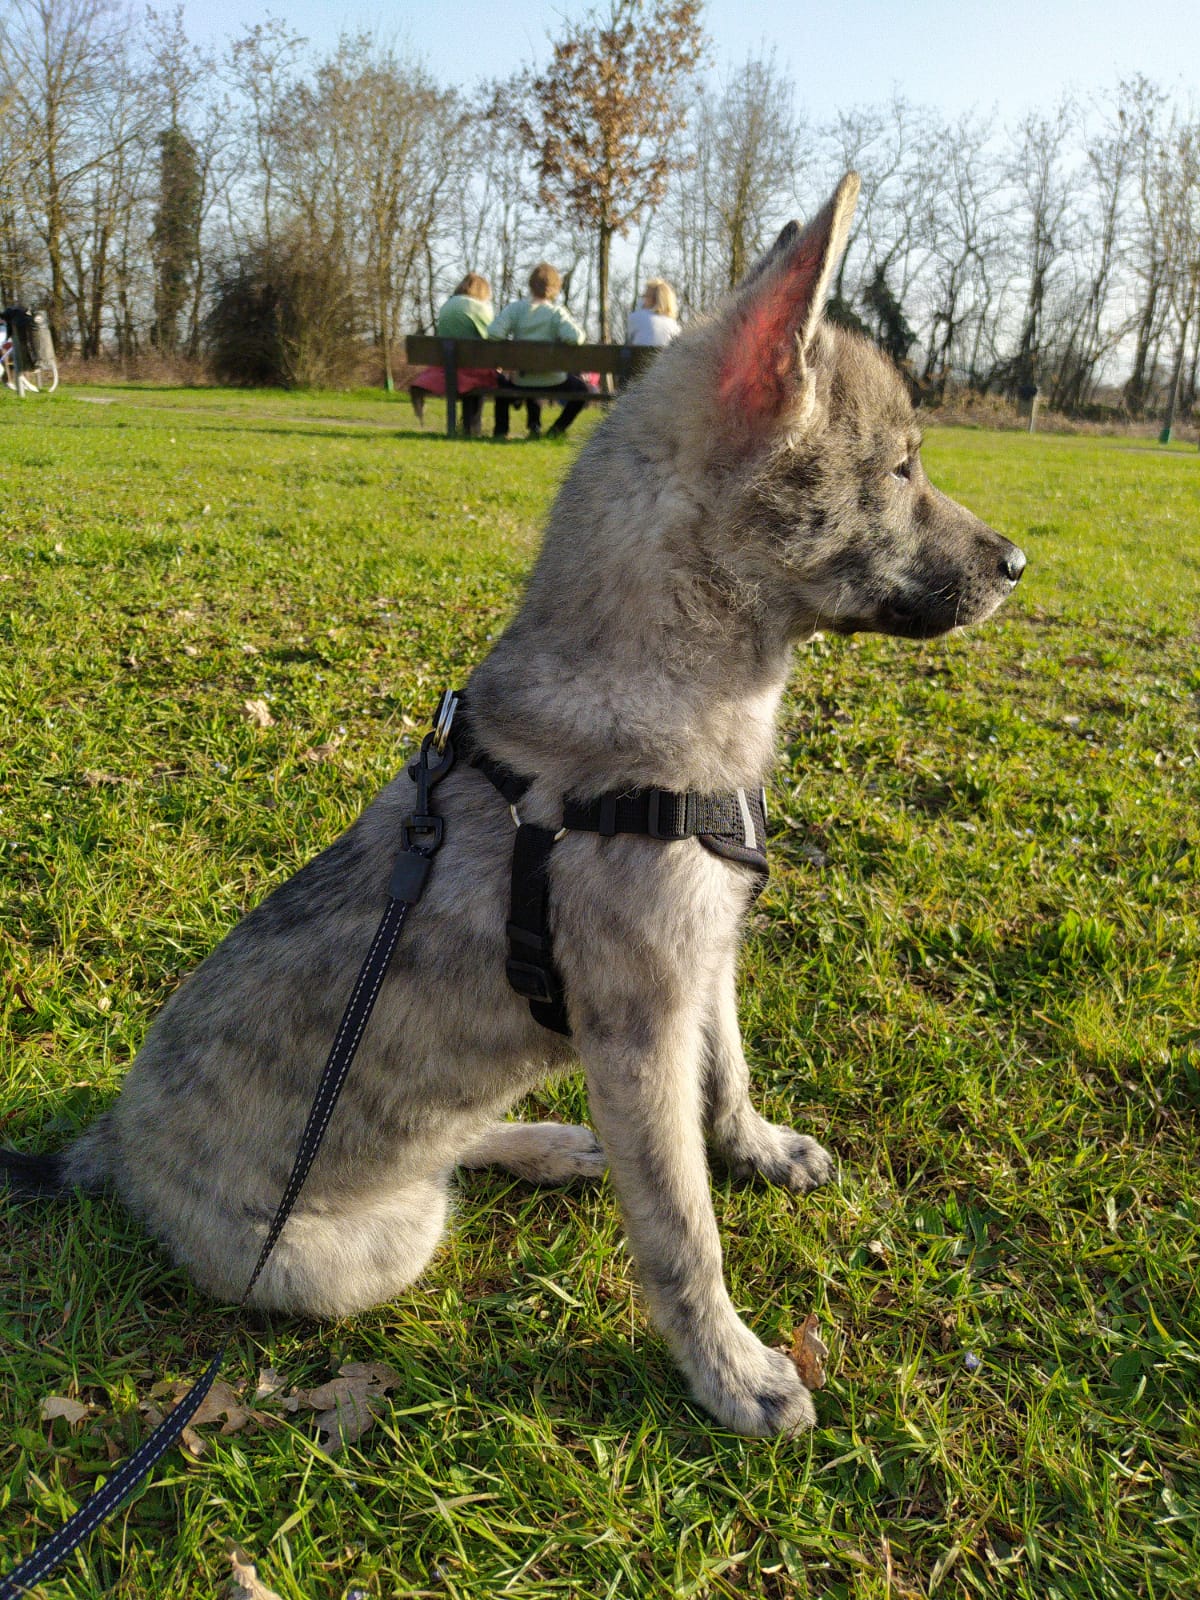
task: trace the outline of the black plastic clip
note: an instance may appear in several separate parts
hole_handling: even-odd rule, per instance
[[[436,765],[430,766],[430,753],[438,749],[438,731],[429,732],[424,738],[417,758],[410,765],[408,771],[416,786],[414,809],[400,824],[401,850],[393,866],[388,892],[392,899],[415,904],[423,891],[434,854],[444,841],[444,820],[431,810],[430,791],[450,770],[454,762],[454,749],[445,736],[450,729],[447,719],[440,734],[443,742]]]

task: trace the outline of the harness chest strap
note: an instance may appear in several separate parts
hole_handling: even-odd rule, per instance
[[[611,791],[586,802],[564,799],[560,830],[520,821],[516,808],[533,781],[487,755],[474,737],[460,698],[455,725],[455,741],[459,756],[479,769],[508,802],[517,826],[513,850],[506,972],[510,986],[529,1002],[531,1014],[546,1029],[570,1036],[564,982],[554,959],[549,910],[549,863],[553,847],[564,831],[591,831],[605,838],[626,833],[674,843],[693,837],[716,855],[752,867],[759,875],[758,893],[767,880],[765,791],[740,789],[714,794],[648,789]]]

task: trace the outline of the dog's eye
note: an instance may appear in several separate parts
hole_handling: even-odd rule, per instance
[[[912,459],[907,457],[891,472],[893,477],[906,481],[910,481],[912,476]]]

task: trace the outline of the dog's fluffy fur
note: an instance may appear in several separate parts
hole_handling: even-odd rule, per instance
[[[1024,562],[1016,548],[930,486],[920,466],[918,432],[905,386],[873,345],[822,321],[821,306],[847,234],[859,184],[851,174],[807,230],[792,223],[721,312],[670,346],[583,448],[554,505],[544,546],[517,617],[469,682],[473,726],[490,755],[535,778],[521,815],[557,826],[562,798],[638,786],[712,791],[760,785],[771,766],[776,714],[795,642],[819,629],[930,636],[988,615],[1011,590]],[[435,793],[447,834],[423,901],[413,910],[318,1159],[253,1297],[253,1304],[324,1315],[349,1313],[395,1296],[419,1274],[442,1236],[451,1169],[495,1163],[542,1182],[611,1172],[652,1314],[701,1402],[726,1426],[751,1435],[796,1430],[814,1420],[810,1397],[788,1359],[763,1345],[736,1314],[725,1287],[705,1156],[801,1192],[831,1176],[831,1157],[808,1136],[765,1122],[752,1108],[735,1007],[735,957],[754,874],[688,843],[568,833],[551,855],[551,922],[574,1034],[570,1043],[541,1029],[505,980],[505,931],[514,825],[487,778],[461,762]],[[161,1011],[113,1106],[60,1156],[8,1162],[14,1185],[112,1185],[203,1288],[226,1300],[240,1295],[286,1178],[316,1080],[376,921],[413,786],[405,774],[389,785],[347,833],[240,922]],[[501,1121],[524,1092],[582,1061],[596,1130]]]

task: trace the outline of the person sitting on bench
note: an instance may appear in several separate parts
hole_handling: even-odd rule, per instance
[[[529,297],[508,304],[490,324],[486,335],[494,340],[513,339],[582,344],[586,334],[565,309],[554,304],[562,286],[561,274],[552,266],[544,261],[535,266],[529,277]],[[552,389],[567,395],[587,395],[589,388],[583,377],[563,372],[524,374],[518,372],[513,379],[515,387],[526,386],[540,390]],[[583,400],[570,399],[548,432],[550,437],[564,434],[583,407]],[[525,402],[529,437],[535,438],[541,435],[541,401],[532,398]],[[495,434],[497,438],[507,438],[510,402],[499,397],[496,401]]]
[[[443,338],[466,339],[486,339],[493,316],[490,285],[482,275],[471,272],[465,276],[439,311],[436,322],[436,336]],[[482,430],[483,395],[477,391],[494,388],[501,379],[495,369],[464,368],[457,371],[456,391],[461,400],[464,430],[468,436],[478,437]],[[419,422],[423,423],[425,393],[445,395],[445,373],[441,367],[428,367],[419,372],[409,385],[413,407]]]

